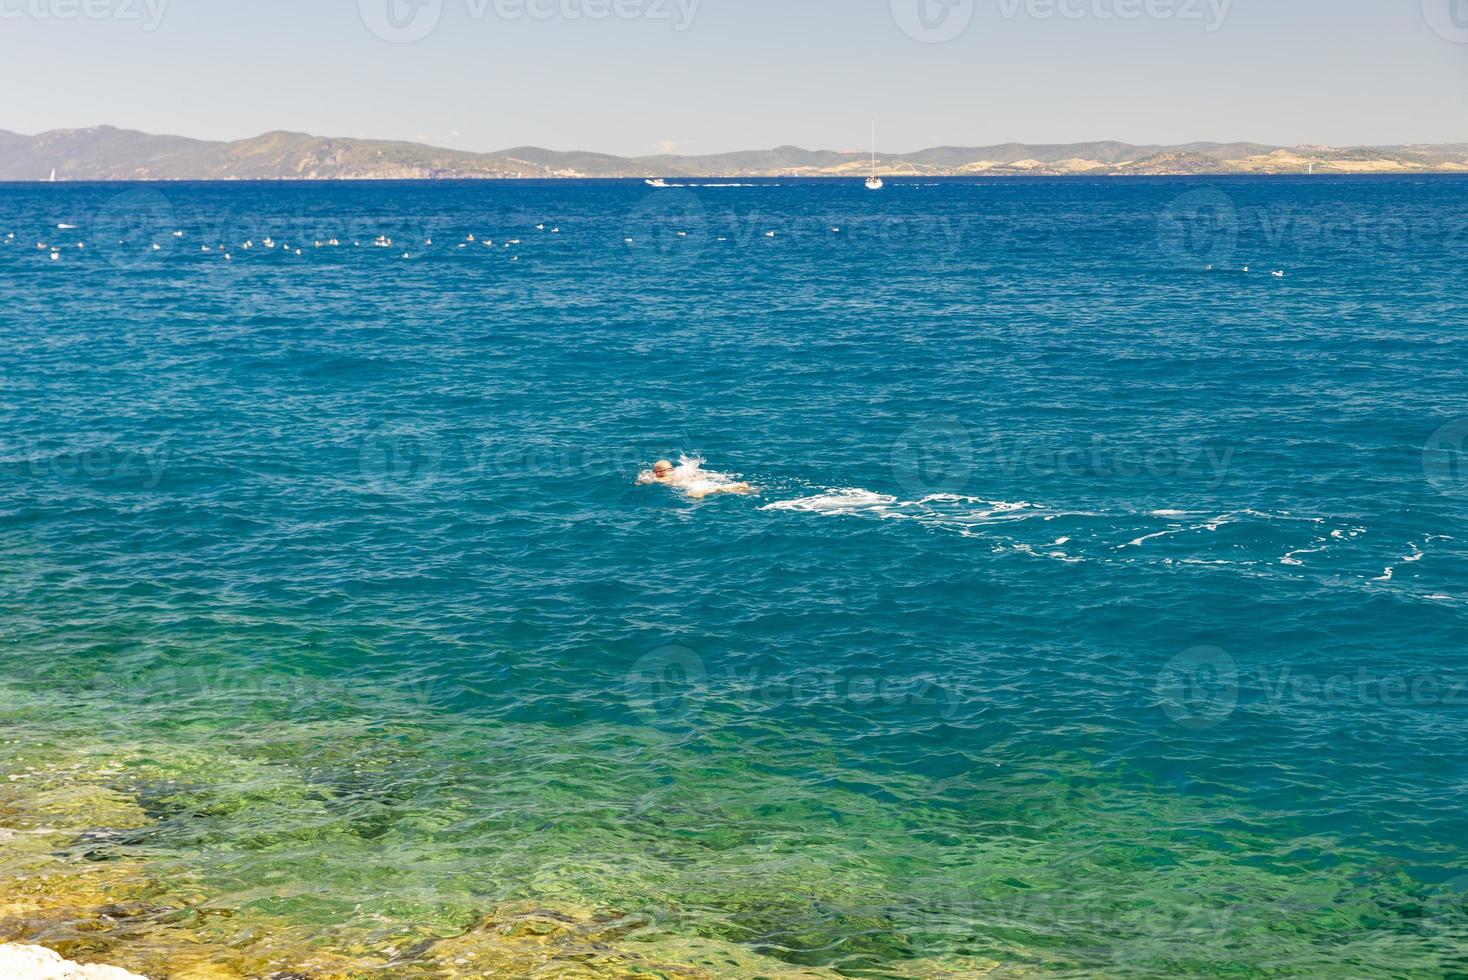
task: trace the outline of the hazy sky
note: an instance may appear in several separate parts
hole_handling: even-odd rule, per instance
[[[668,151],[700,153],[792,143],[813,148],[861,148],[874,118],[887,151],[1004,142],[1247,140],[1287,145],[1468,141],[1468,0],[238,0],[0,0],[0,46],[10,83],[0,110],[0,128],[28,133],[101,124],[225,140],[283,128],[323,135],[416,139],[475,151],[529,144],[632,155]]]

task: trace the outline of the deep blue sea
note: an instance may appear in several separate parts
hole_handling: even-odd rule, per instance
[[[602,948],[667,964],[696,949],[708,976],[1443,977],[1468,975],[1468,302],[1468,177],[902,180],[872,194],[857,181],[742,180],[653,190],[639,181],[0,185],[0,776],[0,827],[68,815],[67,861],[136,869],[162,912],[97,929],[91,907],[0,931],[68,950],[82,940],[123,966],[185,925],[238,952],[281,936],[312,950],[346,950],[410,977],[415,937],[456,935],[501,908],[620,923]],[[638,479],[660,457],[751,483],[756,494],[697,497]],[[0,884],[24,868],[0,834]]]

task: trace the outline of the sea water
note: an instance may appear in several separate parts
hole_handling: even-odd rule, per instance
[[[10,921],[7,935],[140,963],[130,950],[188,922],[238,950],[280,935],[311,949],[349,948],[389,971],[411,969],[407,939],[455,934],[498,907],[615,919],[621,949],[703,940],[752,957],[763,975],[967,976],[1006,966],[1040,976],[1449,976],[1468,970],[1468,661],[1468,372],[1463,353],[1468,179],[1450,177],[892,181],[878,194],[853,182],[768,179],[654,190],[636,182],[0,186],[0,792],[0,877],[24,876],[15,830],[72,828],[52,849],[69,867],[133,869],[153,885],[151,905],[99,946],[89,910]],[[686,458],[758,493],[697,499],[638,479],[654,460]]]

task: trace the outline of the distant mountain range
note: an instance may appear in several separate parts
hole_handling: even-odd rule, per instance
[[[863,152],[811,151],[792,146],[700,156],[666,155],[630,158],[587,152],[560,152],[527,146],[483,155],[404,142],[319,137],[279,131],[240,141],[215,142],[102,127],[22,135],[0,130],[0,181],[45,181],[54,169],[58,180],[415,179],[466,179],[625,177],[828,177],[865,175],[870,157]],[[1067,144],[1006,144],[984,147],[938,147],[905,154],[877,154],[878,171],[899,176],[1291,174],[1296,173],[1395,173],[1468,173],[1468,143],[1346,148],[1315,146],[1279,147],[1249,143],[1192,143],[1175,146],[1135,145],[1110,141]]]

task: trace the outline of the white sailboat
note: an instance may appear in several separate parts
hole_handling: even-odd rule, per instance
[[[57,176],[56,169],[52,168],[48,181],[48,182],[53,183],[57,182]]]
[[[885,185],[881,177],[878,176],[876,171],[875,138],[875,124],[873,121],[872,128],[871,163],[871,174],[866,183],[867,189],[873,191],[881,190]]]

